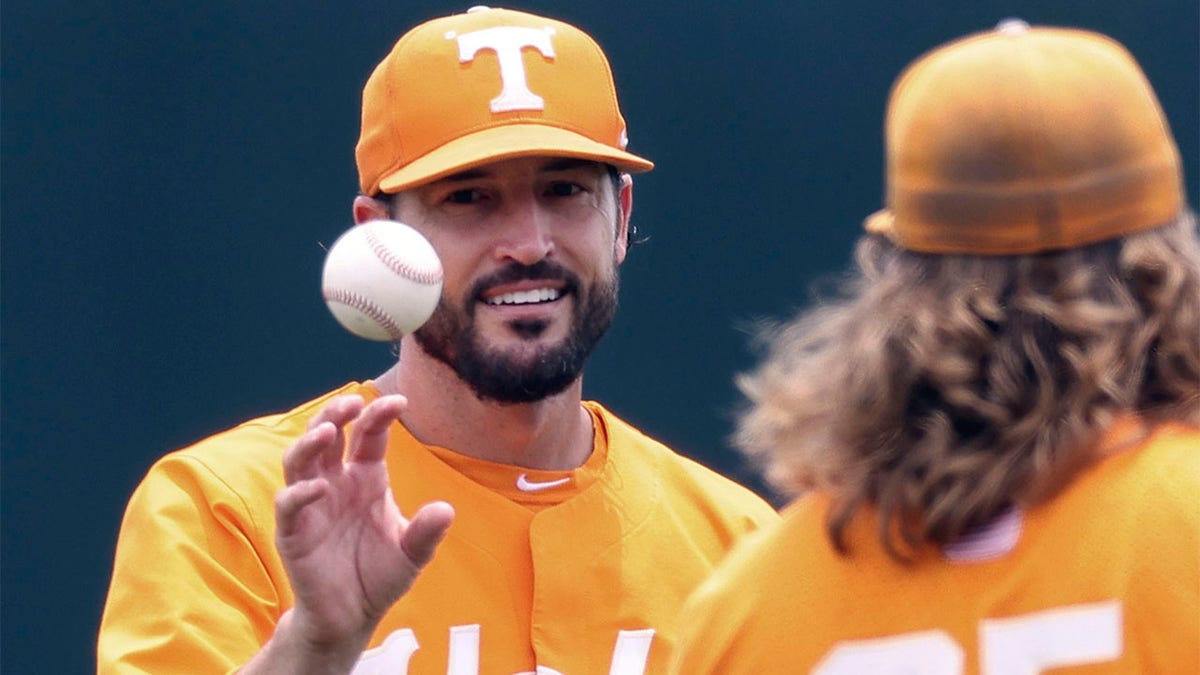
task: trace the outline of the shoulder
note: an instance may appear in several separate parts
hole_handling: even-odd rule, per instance
[[[715,516],[736,516],[748,519],[753,527],[776,520],[778,516],[773,508],[759,495],[745,486],[692,459],[678,453],[659,441],[650,437],[595,402],[584,403],[603,420],[608,434],[610,461],[619,464],[637,463],[652,470],[667,500],[713,510]]]
[[[827,495],[813,493],[798,498],[785,508],[777,520],[739,540],[698,594],[711,597],[710,601],[729,604],[736,599],[753,599],[748,608],[778,594],[781,583],[806,582],[809,577],[795,574],[795,570],[814,565],[820,557],[837,557],[826,537],[824,530],[824,514],[828,504]]]
[[[1171,424],[1158,427],[1142,445],[1136,463],[1142,470],[1161,478],[1173,486],[1178,485],[1189,489],[1200,483],[1200,451],[1200,427]]]
[[[282,486],[282,454],[306,429],[309,421],[331,398],[345,394],[358,393],[371,396],[365,385],[351,383],[300,405],[288,411],[255,418],[209,436],[191,445],[164,455],[149,470],[141,486],[143,490],[158,484],[172,484],[187,491],[226,492],[241,494],[265,493],[271,495]]]
[[[1086,503],[1097,511],[1112,513],[1112,519],[1128,522],[1131,535],[1148,540],[1157,537],[1200,547],[1200,509],[1196,506],[1200,488],[1200,428],[1177,425],[1165,425],[1157,428],[1138,446],[1108,459],[1095,469],[1094,476],[1083,477],[1083,487],[1087,492]]]
[[[1084,473],[1073,488],[1080,493],[1079,498],[1102,502],[1097,507],[1109,504],[1120,510],[1134,509],[1144,511],[1147,517],[1174,516],[1200,521],[1200,509],[1195,508],[1196,495],[1200,493],[1200,428],[1167,423],[1155,428],[1136,445],[1115,454]]]
[[[826,546],[822,532],[821,504],[808,497],[803,497],[785,508],[780,519],[740,538],[713,572],[691,594],[681,614],[681,658],[677,672],[778,672],[778,664],[763,663],[763,657],[783,645],[795,645],[797,640],[795,613],[797,607],[811,607],[812,595],[810,586],[828,583],[813,576],[810,567]]]

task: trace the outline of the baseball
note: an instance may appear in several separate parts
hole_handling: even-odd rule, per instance
[[[327,252],[322,279],[323,297],[331,313],[342,326],[355,335],[375,341],[396,341],[419,328],[436,308],[442,288],[443,270],[435,250],[425,237],[408,225],[391,220],[376,220],[354,226],[341,235]]]

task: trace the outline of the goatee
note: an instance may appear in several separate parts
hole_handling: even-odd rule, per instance
[[[611,279],[599,281],[585,289],[577,276],[555,263],[544,260],[530,266],[514,264],[477,282],[463,300],[463,308],[455,308],[442,300],[432,316],[414,335],[419,345],[430,355],[448,365],[482,399],[511,404],[534,402],[562,392],[580,376],[587,359],[611,324],[617,307],[619,283],[615,268]],[[569,333],[561,343],[541,347],[531,358],[523,346],[513,350],[486,347],[474,322],[478,299],[485,288],[526,279],[565,282],[564,295],[574,295],[574,302]],[[507,324],[522,339],[531,342],[543,333],[548,324],[542,321],[520,321]]]

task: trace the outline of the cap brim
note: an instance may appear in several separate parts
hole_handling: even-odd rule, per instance
[[[379,190],[389,193],[405,190],[478,165],[510,158],[532,156],[573,157],[611,164],[625,172],[643,172],[651,170],[654,164],[648,160],[592,140],[579,134],[559,127],[538,124],[522,123],[488,128],[454,140],[415,160],[398,170],[384,176],[379,183]]]

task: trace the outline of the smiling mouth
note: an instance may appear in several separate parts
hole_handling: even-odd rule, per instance
[[[491,306],[515,306],[541,304],[555,301],[563,296],[564,292],[560,289],[543,287],[534,289],[504,293],[485,299],[485,303]]]

